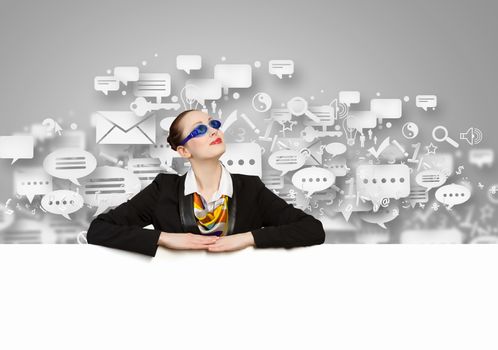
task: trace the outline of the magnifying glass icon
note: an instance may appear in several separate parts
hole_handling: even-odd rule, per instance
[[[300,116],[304,114],[314,121],[318,123],[322,122],[319,118],[308,109],[308,103],[304,98],[300,97],[293,97],[292,99],[287,102],[287,107],[288,109],[293,115]]]
[[[440,125],[435,127],[432,132],[433,139],[439,142],[443,142],[445,141],[447,142],[454,147],[457,148],[459,147],[459,144],[448,136],[448,131],[446,127]],[[439,130],[442,137],[437,137],[437,135],[436,135]]]

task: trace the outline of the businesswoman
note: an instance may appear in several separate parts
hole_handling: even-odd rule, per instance
[[[267,188],[258,176],[231,174],[219,160],[225,151],[224,133],[220,130],[221,122],[198,110],[188,110],[179,114],[171,125],[167,141],[173,149],[190,162],[192,168],[182,176],[174,174],[160,174],[146,187],[131,199],[115,208],[97,216],[92,222],[87,232],[88,243],[136,252],[155,257],[158,246],[174,249],[199,249],[214,252],[239,250],[249,246],[258,248],[273,247],[287,248],[322,244],[325,239],[324,229],[320,221],[287,203]],[[153,230],[142,228],[150,224],[154,226]]]

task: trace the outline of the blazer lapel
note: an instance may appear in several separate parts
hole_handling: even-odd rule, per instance
[[[186,174],[185,174],[180,177],[178,192],[179,208],[181,224],[184,232],[189,232],[199,234],[201,233],[197,225],[196,218],[194,212],[193,197],[193,193],[186,196],[184,194],[184,189]],[[236,195],[238,187],[238,178],[230,174],[233,182],[233,189],[232,198],[228,197],[228,212],[229,214],[227,235],[233,234],[235,226],[237,204],[236,201]]]
[[[230,173],[232,180],[233,185],[232,198],[228,197],[228,212],[229,216],[228,221],[228,228],[227,235],[230,235],[234,233],[235,223],[236,219],[237,201],[236,195],[238,191],[238,177],[232,176],[234,175]]]

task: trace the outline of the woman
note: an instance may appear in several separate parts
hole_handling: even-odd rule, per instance
[[[188,110],[179,114],[172,123],[167,141],[182,157],[189,160],[191,167],[187,173],[181,176],[173,174],[160,174],[146,187],[131,199],[106,213],[101,214],[92,221],[87,233],[88,243],[126,250],[154,256],[158,246],[174,249],[201,249],[214,252],[239,250],[249,246],[262,247],[292,247],[322,244],[326,237],[320,221],[287,203],[267,188],[258,176],[231,174],[219,160],[225,151],[224,134],[220,129],[221,122],[198,110]],[[152,223],[154,230],[142,228]]]

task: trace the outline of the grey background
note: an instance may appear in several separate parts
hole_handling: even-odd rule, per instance
[[[197,76],[212,76],[212,66],[226,55],[228,63],[252,63],[257,60],[262,61],[264,72],[270,59],[294,59],[296,67],[295,77],[285,83],[267,75],[254,82],[251,93],[262,87],[275,93],[283,101],[295,95],[319,97],[329,103],[340,90],[360,90],[362,95],[361,109],[379,91],[383,97],[401,98],[407,94],[412,101],[404,107],[404,118],[417,121],[424,135],[420,141],[430,141],[430,132],[436,124],[446,125],[453,139],[473,125],[486,133],[480,146],[497,149],[495,102],[498,73],[496,67],[498,61],[496,43],[498,5],[491,1],[279,1],[20,1],[0,1],[0,61],[1,135],[9,135],[48,117],[61,120],[66,128],[75,121],[80,129],[90,129],[90,116],[94,111],[112,107],[121,108],[129,104],[131,96],[106,97],[93,89],[93,78],[118,65],[135,65],[151,71],[171,72],[175,91],[175,77],[186,78],[184,73],[176,71],[175,60],[178,54],[199,54],[203,56],[203,72]],[[0,164],[0,198],[3,202],[12,192],[10,160],[1,159]],[[438,94],[438,113],[425,113],[413,105],[416,94]],[[496,171],[475,171],[469,176],[473,182],[493,183]],[[140,65],[143,60],[149,62],[146,68]],[[95,143],[94,135],[90,134],[88,140]]]

